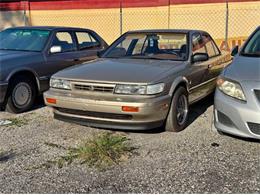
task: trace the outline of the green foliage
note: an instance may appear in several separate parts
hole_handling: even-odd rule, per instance
[[[48,168],[50,164],[56,164],[60,168],[67,164],[70,164],[75,161],[79,162],[81,164],[86,164],[91,167],[94,167],[100,169],[104,169],[110,166],[116,165],[123,161],[127,160],[133,153],[136,148],[130,146],[129,139],[126,137],[119,134],[106,133],[102,133],[89,140],[88,140],[78,147],[74,148],[68,148],[67,155],[61,157],[57,160],[53,161],[49,161],[39,167],[46,167]],[[60,148],[64,149],[65,148],[56,144],[48,143],[44,143],[51,147]]]
[[[19,118],[10,118],[12,119],[7,119],[9,120],[13,123],[7,125],[10,126],[15,126],[20,127],[28,124],[28,121],[26,119],[22,118],[23,119]]]

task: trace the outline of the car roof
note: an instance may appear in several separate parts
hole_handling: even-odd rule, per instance
[[[205,33],[209,34],[206,32],[201,30],[187,29],[148,29],[146,30],[139,30],[129,31],[126,33],[186,33],[184,34],[188,33],[192,33],[197,32],[201,33]]]
[[[69,27],[53,26],[21,26],[19,27],[14,27],[10,29],[30,29],[45,30],[52,30],[50,31],[55,30],[91,30],[89,29],[74,27]]]

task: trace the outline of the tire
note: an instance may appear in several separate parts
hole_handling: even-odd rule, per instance
[[[25,112],[30,110],[34,104],[36,97],[37,90],[36,89],[36,85],[34,81],[28,77],[22,76],[18,76],[14,78],[14,79],[11,83],[10,87],[9,87],[7,100],[6,111],[10,112],[11,113],[20,113]]]
[[[187,126],[188,120],[189,107],[188,100],[188,94],[187,90],[183,87],[179,87],[175,92],[172,99],[171,105],[166,121],[165,126],[165,130],[168,131],[174,132],[178,132],[182,130]],[[184,115],[181,117],[182,113]],[[183,108],[183,109],[180,108],[184,107]]]

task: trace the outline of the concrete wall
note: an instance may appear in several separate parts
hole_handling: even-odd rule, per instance
[[[26,15],[24,18],[24,11],[19,11],[19,10],[17,11],[0,11],[0,30],[10,27],[20,26],[24,26],[27,22],[28,24],[28,18]]]

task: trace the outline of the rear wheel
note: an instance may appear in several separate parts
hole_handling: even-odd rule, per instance
[[[188,98],[188,94],[187,90],[183,87],[179,87],[175,92],[173,97],[169,113],[166,120],[165,129],[166,131],[170,131],[177,132],[182,130],[187,126],[189,109]]]
[[[35,84],[32,79],[23,76],[19,76],[14,79],[11,83],[9,90],[6,109],[8,112],[15,113],[21,113],[27,111],[31,109],[35,101],[36,95],[36,88]]]

